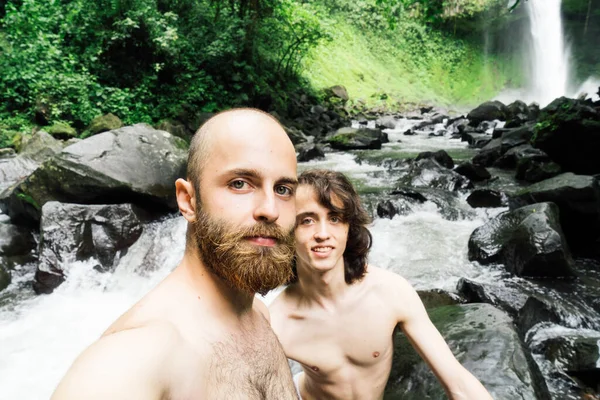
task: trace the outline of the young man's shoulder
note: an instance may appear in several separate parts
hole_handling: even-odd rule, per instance
[[[389,270],[377,267],[372,265],[368,265],[367,270],[364,281],[369,284],[378,286],[378,287],[392,290],[412,288],[411,284],[403,277],[396,273]]]

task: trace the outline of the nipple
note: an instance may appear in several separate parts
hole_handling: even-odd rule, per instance
[[[312,366],[311,369],[316,372],[320,371],[318,370],[320,369],[316,366]]]
[[[380,353],[376,351],[374,352],[373,353],[373,357],[375,358],[379,357]]]

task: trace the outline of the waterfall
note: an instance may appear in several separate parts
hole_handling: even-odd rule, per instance
[[[556,98],[567,94],[569,82],[569,52],[565,43],[561,15],[561,0],[527,0],[526,5],[530,23],[531,41],[531,46],[528,52],[531,66],[530,74],[530,96],[532,100],[538,102],[541,106],[545,106]]]

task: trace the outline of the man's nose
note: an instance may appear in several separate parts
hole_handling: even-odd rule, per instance
[[[254,219],[258,221],[271,223],[276,221],[279,217],[279,211],[278,206],[276,200],[276,194],[271,190],[266,191],[262,191],[262,195],[257,198],[257,204],[254,211]]]

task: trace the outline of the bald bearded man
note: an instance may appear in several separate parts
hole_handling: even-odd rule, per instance
[[[264,293],[290,280],[293,251],[293,231],[295,219],[296,159],[294,147],[278,122],[269,115],[257,110],[237,109],[218,114],[203,125],[192,140],[189,153],[187,178],[175,182],[178,207],[188,223],[185,253],[182,260],[173,272],[114,323],[101,337],[77,358],[53,394],[52,400],[103,400],[296,399],[297,395],[285,355],[269,324],[267,308],[255,297],[255,293]]]

